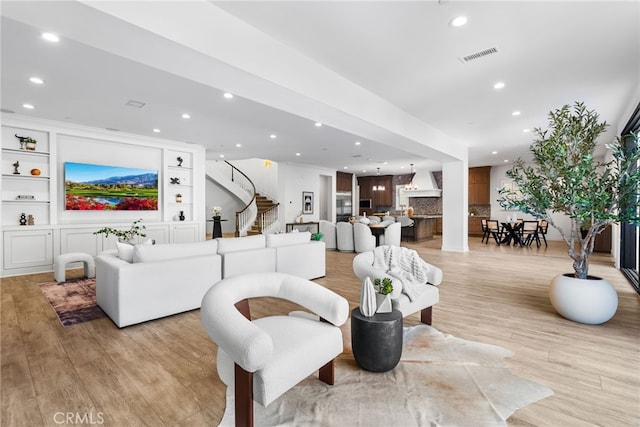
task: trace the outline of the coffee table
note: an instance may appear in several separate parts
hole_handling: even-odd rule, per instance
[[[359,308],[354,308],[351,313],[351,340],[353,353],[356,363],[363,369],[374,372],[384,372],[393,369],[398,363],[402,354],[403,336],[402,312],[394,309],[389,313],[377,313],[373,316],[367,317],[361,314]]]

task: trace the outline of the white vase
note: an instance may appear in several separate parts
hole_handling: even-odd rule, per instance
[[[391,299],[389,294],[385,295],[380,294],[376,292],[376,301],[377,307],[376,312],[379,313],[388,313],[392,312],[392,304]]]
[[[618,297],[616,291],[608,281],[592,276],[588,279],[579,279],[570,274],[557,275],[552,281],[549,292],[551,304],[558,313],[567,319],[586,324],[601,324],[606,322],[614,316],[618,305]]]
[[[375,291],[374,286],[370,278],[366,277],[362,282],[360,299],[360,311],[363,316],[369,317],[373,316],[376,312],[377,306],[376,301],[376,297],[377,293]]]

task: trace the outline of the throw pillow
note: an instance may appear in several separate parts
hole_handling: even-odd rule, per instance
[[[124,261],[131,263],[133,262],[134,246],[129,243],[117,241],[116,246],[118,254],[118,257]]]

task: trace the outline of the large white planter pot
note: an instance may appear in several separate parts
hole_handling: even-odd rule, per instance
[[[588,279],[577,279],[571,274],[557,275],[552,281],[549,292],[552,305],[557,312],[567,319],[586,324],[599,324],[604,323],[611,319],[617,310],[618,298],[616,291],[608,281],[592,276]]]

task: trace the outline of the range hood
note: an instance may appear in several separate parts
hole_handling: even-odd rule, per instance
[[[405,195],[408,197],[441,197],[442,190],[437,187],[436,181],[431,172],[420,175],[419,179],[416,179],[417,173],[414,177],[413,183],[417,189],[410,189],[405,190]]]

